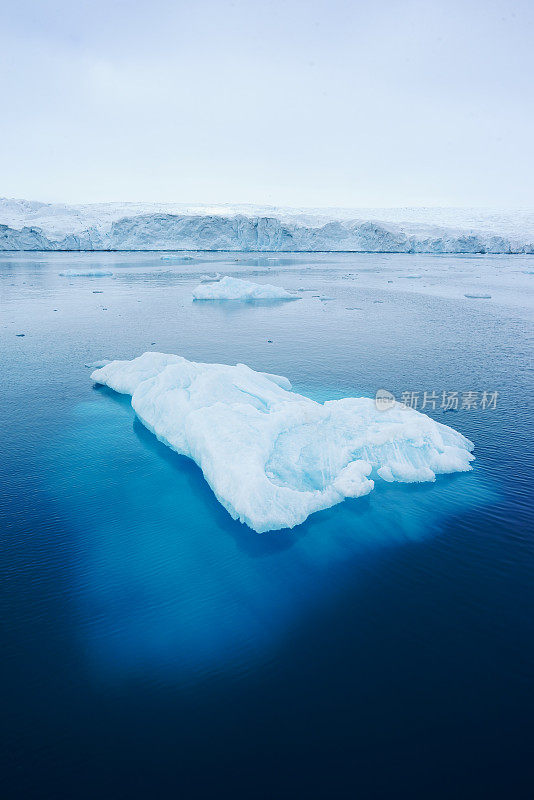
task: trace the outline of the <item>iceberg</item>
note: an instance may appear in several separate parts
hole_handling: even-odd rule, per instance
[[[195,260],[192,256],[182,255],[178,255],[171,254],[167,255],[161,256],[161,260],[168,261],[175,261],[179,263],[185,263],[192,262]]]
[[[305,521],[310,514],[332,506],[348,498],[358,498],[372,491],[376,480],[407,482],[434,481],[437,474],[470,471],[473,444],[457,431],[397,402],[386,410],[378,410],[373,399],[359,397],[318,403],[293,391],[288,378],[256,371],[241,363],[234,366],[193,362],[174,354],[148,352],[132,360],[115,360],[90,374],[93,381],[130,396],[132,407],[142,423],[171,449],[196,461],[215,495],[230,515],[259,533],[293,527]]]
[[[244,301],[257,300],[271,300],[276,299],[295,300],[299,298],[289,293],[283,288],[268,284],[259,284],[236,278],[226,276],[218,280],[207,283],[202,283],[193,290],[193,299],[198,300],[240,300]]]
[[[79,270],[72,269],[70,270],[66,270],[59,273],[60,277],[101,277],[112,276],[113,272],[106,270],[101,269]]]

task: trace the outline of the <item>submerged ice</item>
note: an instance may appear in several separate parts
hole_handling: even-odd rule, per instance
[[[141,422],[170,448],[195,460],[216,497],[232,516],[258,532],[291,527],[302,523],[311,513],[330,507],[349,497],[359,497],[373,490],[375,480],[410,482],[434,481],[436,474],[471,470],[473,444],[453,429],[398,403],[388,410],[378,411],[373,400],[366,398],[350,398],[319,403],[292,391],[288,378],[254,371],[249,366],[196,363],[172,354],[146,353],[130,361],[113,361],[91,374],[93,381],[132,396],[132,405]]]
[[[225,275],[222,279],[201,284],[194,289],[193,296],[195,300],[271,300],[278,299],[292,300],[299,299],[280,287],[268,284],[259,284]]]

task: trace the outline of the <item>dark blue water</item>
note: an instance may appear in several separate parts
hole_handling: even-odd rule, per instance
[[[534,628],[532,476],[532,257],[289,256],[273,261],[241,254],[200,256],[191,264],[163,262],[158,255],[7,255],[0,260],[2,376],[0,491],[4,761],[2,797],[100,798],[192,797],[533,798]],[[476,444],[473,473],[441,477],[432,485],[381,485],[372,494],[317,514],[295,530],[259,535],[231,519],[207,488],[199,468],[162,445],[137,422],[126,398],[92,385],[85,363],[102,358],[130,358],[152,349],[200,360],[250,364],[253,368],[288,375],[296,389],[319,399],[390,391],[499,391],[496,409],[429,413],[470,437]],[[301,291],[302,300],[287,305],[193,304],[189,296],[200,274],[238,272]],[[85,266],[112,268],[113,278],[60,278],[60,270]],[[491,294],[491,299],[468,299],[465,294]]]

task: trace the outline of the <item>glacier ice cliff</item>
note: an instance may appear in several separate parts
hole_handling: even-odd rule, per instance
[[[78,206],[0,199],[0,251],[28,250],[107,251],[122,250],[204,250],[303,252],[328,251],[430,253],[534,253],[534,214],[530,212],[486,212],[474,209],[289,209],[247,206],[189,206],[177,204],[108,203]]]
[[[193,299],[198,300],[238,300],[242,301],[265,300],[296,300],[300,298],[279,287],[269,284],[259,284],[229,276],[225,276],[219,280],[202,283],[193,290]]]
[[[258,532],[295,527],[314,512],[333,506],[347,498],[364,496],[373,490],[375,480],[409,482],[433,481],[437,474],[471,470],[473,444],[459,433],[421,413],[396,403],[386,411],[378,411],[373,400],[366,398],[350,398],[319,403],[292,391],[290,382],[285,377],[258,372],[241,363],[233,366],[192,362],[173,354],[148,352],[130,361],[113,361],[92,373],[91,380],[132,396],[131,404],[140,421],[171,449],[196,461],[209,485],[229,514]]]

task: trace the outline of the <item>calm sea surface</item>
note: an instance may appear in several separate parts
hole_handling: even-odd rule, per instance
[[[2,798],[82,798],[529,798],[534,798],[534,611],[532,348],[534,257],[318,254],[300,255],[194,254],[194,260],[162,259],[160,254],[35,254],[0,255],[2,402],[0,406],[0,478],[3,777]],[[231,519],[215,499],[195,464],[163,447],[135,418],[128,399],[91,383],[88,364],[99,359],[132,358],[148,350],[176,353],[197,361],[238,363],[288,376],[296,390],[320,400],[373,394],[382,387],[396,394],[436,392],[436,408],[424,409],[474,441],[476,459],[472,473],[439,477],[434,485],[379,485],[372,494],[317,514],[297,529],[259,535]],[[202,275],[234,274],[298,291],[302,299],[292,304],[192,303],[191,291]],[[477,407],[445,413],[440,406],[443,392],[476,392]],[[110,277],[60,277],[64,269],[111,269]],[[496,406],[483,408],[483,393],[497,393]]]

